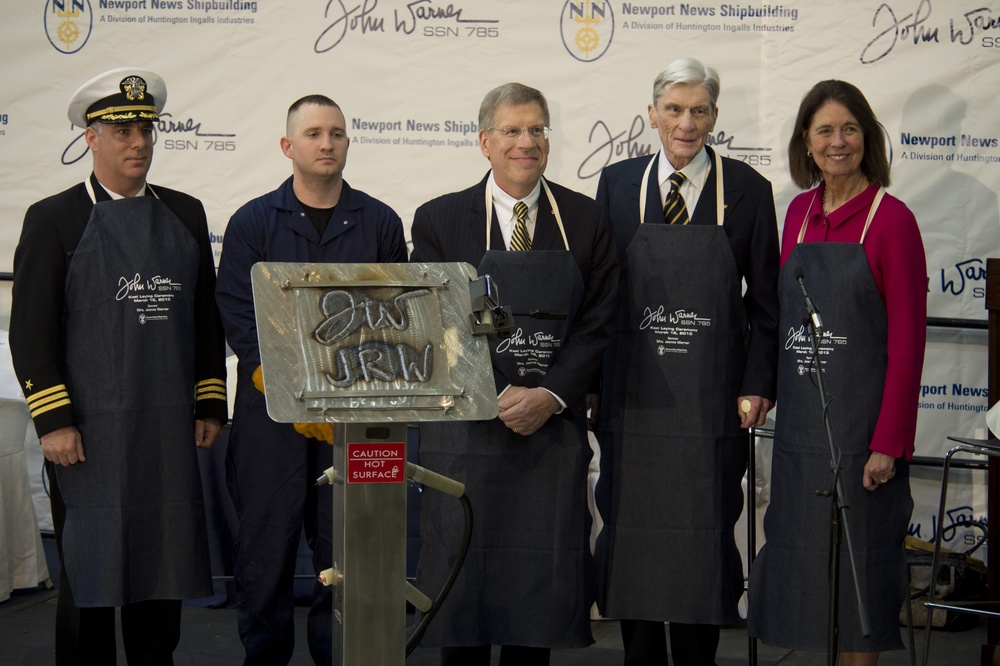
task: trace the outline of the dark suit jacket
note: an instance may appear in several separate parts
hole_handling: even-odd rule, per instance
[[[744,299],[749,329],[747,355],[740,395],[755,395],[774,400],[776,393],[778,309],[777,282],[780,256],[773,196],[770,182],[745,163],[723,157],[724,195],[725,210],[723,224],[741,277],[746,280],[747,290]],[[610,165],[602,171],[596,198],[610,216],[621,261],[639,225],[639,199],[642,176],[652,156],[642,156]],[[690,224],[716,225],[716,170],[713,150],[707,147],[712,169],[698,201]],[[655,164],[649,176],[645,214],[646,223],[662,219],[663,205],[660,199]]]
[[[95,206],[82,182],[64,191],[35,203],[27,211],[15,255],[9,338],[14,367],[26,399],[71,384],[66,376],[63,320],[65,305],[65,279],[71,260]],[[199,242],[200,260],[195,310],[198,333],[192,344],[196,345],[196,382],[226,379],[224,334],[214,298],[215,268],[205,212],[200,201],[184,193],[150,184],[146,196],[151,188],[163,203],[173,212]],[[50,409],[32,409],[33,420],[39,436],[75,423],[72,403],[67,402]],[[207,398],[196,401],[196,417],[227,419],[227,408],[225,399]],[[91,175],[91,180],[97,201],[107,201],[112,198]]]
[[[607,214],[589,197],[547,181],[559,208],[571,252],[580,270],[584,285],[584,298],[562,347],[540,385],[560,397],[569,407],[574,408],[579,404],[598,368],[603,351],[610,337],[610,324],[615,311],[614,300],[617,292],[618,264]],[[416,211],[411,231],[413,244],[410,262],[466,262],[477,267],[486,251],[486,227],[485,193],[489,175],[467,190],[442,196],[420,206]],[[542,191],[531,250],[565,250],[564,245],[546,195]],[[503,250],[505,246],[494,210],[490,249]]]

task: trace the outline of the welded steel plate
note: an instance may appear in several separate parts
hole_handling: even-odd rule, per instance
[[[324,264],[263,262],[253,266],[251,273],[268,414],[278,422],[405,422],[492,419],[499,413],[487,338],[471,334],[469,283],[477,277],[474,267],[461,263],[397,264]]]

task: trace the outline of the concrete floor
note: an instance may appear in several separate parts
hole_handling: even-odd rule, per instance
[[[18,591],[7,601],[0,604],[0,666],[50,666],[54,664],[53,634],[57,590]],[[182,631],[180,644],[175,654],[175,666],[238,666],[243,663],[243,648],[237,632],[235,610],[231,608],[208,608],[185,604],[182,616]],[[623,662],[623,652],[618,623],[614,621],[595,621],[591,624],[595,643],[589,648],[558,650],[552,652],[551,666],[620,666]],[[933,631],[929,664],[936,666],[973,666],[979,663],[980,647],[985,640],[985,624],[980,622],[974,629],[958,632]],[[821,666],[827,663],[826,654],[794,651],[757,645],[757,663],[761,666]],[[730,666],[749,663],[749,643],[745,628],[729,628],[722,631],[717,660],[718,666]],[[306,607],[295,607],[296,649],[291,666],[311,665],[306,640]],[[438,649],[418,647],[405,662],[405,666],[439,666]],[[885,653],[880,660],[880,666],[908,666],[911,662],[909,651]],[[57,573],[59,568],[53,539],[47,537],[43,541],[50,572]],[[921,663],[924,635],[923,629],[915,631],[916,664]],[[909,644],[906,628],[900,628],[904,644]],[[118,664],[125,664],[124,653],[120,648]],[[494,650],[493,664],[499,663],[499,650]]]
[[[55,663],[52,641],[56,599],[53,590],[18,594],[0,605],[0,666],[48,666]],[[181,643],[175,654],[175,666],[236,666],[242,663],[243,650],[237,634],[234,610],[184,606]],[[553,651],[552,666],[589,666],[622,665],[623,655],[618,623],[613,621],[593,622],[594,645],[585,649]],[[976,628],[962,632],[933,632],[930,664],[971,666],[979,663],[980,644],[985,640],[985,627],[981,624]],[[718,666],[729,666],[748,663],[748,640],[744,628],[723,629],[717,660]],[[817,666],[827,663],[825,654],[799,652],[758,646],[758,665]],[[295,665],[311,664],[305,640],[306,608],[300,606],[296,611],[296,653],[291,663]],[[418,647],[405,662],[406,666],[438,666],[438,650]],[[910,656],[906,651],[885,654],[880,661],[881,666],[901,666],[910,664]],[[923,641],[923,630],[915,631],[919,664]],[[119,665],[126,663],[120,651]],[[494,654],[494,663],[498,663],[498,655]],[[904,643],[908,639],[903,628]]]

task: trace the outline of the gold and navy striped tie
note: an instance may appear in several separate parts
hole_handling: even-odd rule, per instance
[[[681,224],[685,225],[689,223],[689,219],[684,200],[680,192],[680,187],[685,178],[684,174],[679,171],[675,171],[668,179],[671,185],[671,187],[665,199],[664,208],[664,221],[668,224]]]
[[[529,209],[525,203],[519,201],[514,206],[514,212],[516,216],[516,221],[510,241],[510,251],[526,251],[531,249],[531,239],[528,233],[527,222]]]

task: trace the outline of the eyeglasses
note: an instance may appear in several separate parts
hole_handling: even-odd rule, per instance
[[[548,127],[525,127],[521,128],[489,128],[489,131],[498,132],[503,139],[514,141],[519,140],[526,131],[530,139],[537,142],[542,139],[548,139],[552,130]]]

